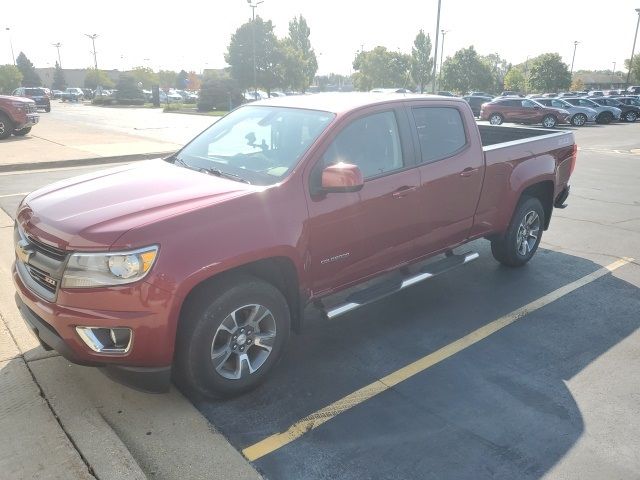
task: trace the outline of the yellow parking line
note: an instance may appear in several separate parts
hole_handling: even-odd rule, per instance
[[[246,448],[242,452],[248,460],[254,461],[286,445],[338,415],[437,364],[472,345],[482,340],[531,313],[555,301],[613,271],[633,261],[633,259],[625,257],[554,291],[478,329],[426,356],[362,388],[323,408],[295,423],[284,432],[272,435]]]

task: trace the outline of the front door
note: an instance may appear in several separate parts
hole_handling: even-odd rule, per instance
[[[322,168],[340,162],[358,165],[365,179],[364,187],[357,193],[332,193],[309,195],[309,258],[313,279],[314,294],[325,293],[338,287],[353,283],[403,263],[409,256],[417,236],[417,224],[419,212],[418,188],[420,184],[419,172],[415,168],[408,121],[404,111],[378,107],[353,119],[345,125],[325,149],[321,158],[312,169],[310,177],[310,189],[312,193],[314,183],[320,182]]]

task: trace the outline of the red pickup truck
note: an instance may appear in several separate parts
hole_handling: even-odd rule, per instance
[[[39,117],[35,101],[30,99],[14,96],[8,96],[0,95],[0,140],[6,139],[13,134],[17,136],[23,136],[30,132],[32,126],[39,122]]]
[[[468,104],[463,99],[406,95],[320,94],[311,96],[277,98],[242,106],[218,121],[170,158],[122,166],[62,181],[29,194],[18,208],[15,229],[16,258],[13,271],[19,309],[46,348],[53,348],[73,362],[103,366],[124,381],[155,391],[168,386],[171,372],[180,381],[206,395],[234,395],[254,387],[271,371],[282,353],[290,333],[303,327],[305,307],[313,303],[331,319],[477,258],[474,252],[453,253],[470,240],[486,237],[498,262],[514,267],[524,265],[534,255],[555,207],[564,207],[577,155],[572,132],[484,125],[478,128]],[[424,266],[417,262],[442,255]]]

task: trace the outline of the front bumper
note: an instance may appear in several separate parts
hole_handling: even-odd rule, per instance
[[[106,367],[106,373],[123,383],[147,391],[160,392],[169,389],[175,335],[169,326],[168,317],[168,295],[143,282],[134,287],[76,292],[59,291],[57,300],[53,303],[38,296],[27,287],[14,263],[13,268],[13,278],[16,289],[16,303],[26,323],[47,350],[55,350],[71,362],[83,365]],[[94,352],[82,340],[76,331],[75,326],[91,326],[108,328],[127,327],[133,331],[132,347],[126,354],[109,354]],[[95,303],[94,308],[89,308],[87,301]],[[73,304],[77,306],[64,306],[58,303]],[[113,310],[114,306],[120,306],[123,310]],[[158,302],[161,297],[166,300]],[[112,309],[101,309],[107,306]]]

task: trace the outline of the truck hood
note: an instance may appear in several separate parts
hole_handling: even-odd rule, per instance
[[[134,227],[138,227],[189,211],[210,206],[263,189],[263,188],[212,176],[170,164],[162,160],[151,160],[83,175],[52,184],[29,194],[18,209],[17,221],[27,233],[43,242],[65,249],[94,251],[108,249],[125,233]]]
[[[9,101],[19,103],[24,103],[26,104],[31,103],[35,103],[34,100],[29,99],[24,97],[12,96],[0,95],[0,102],[7,102]]]

